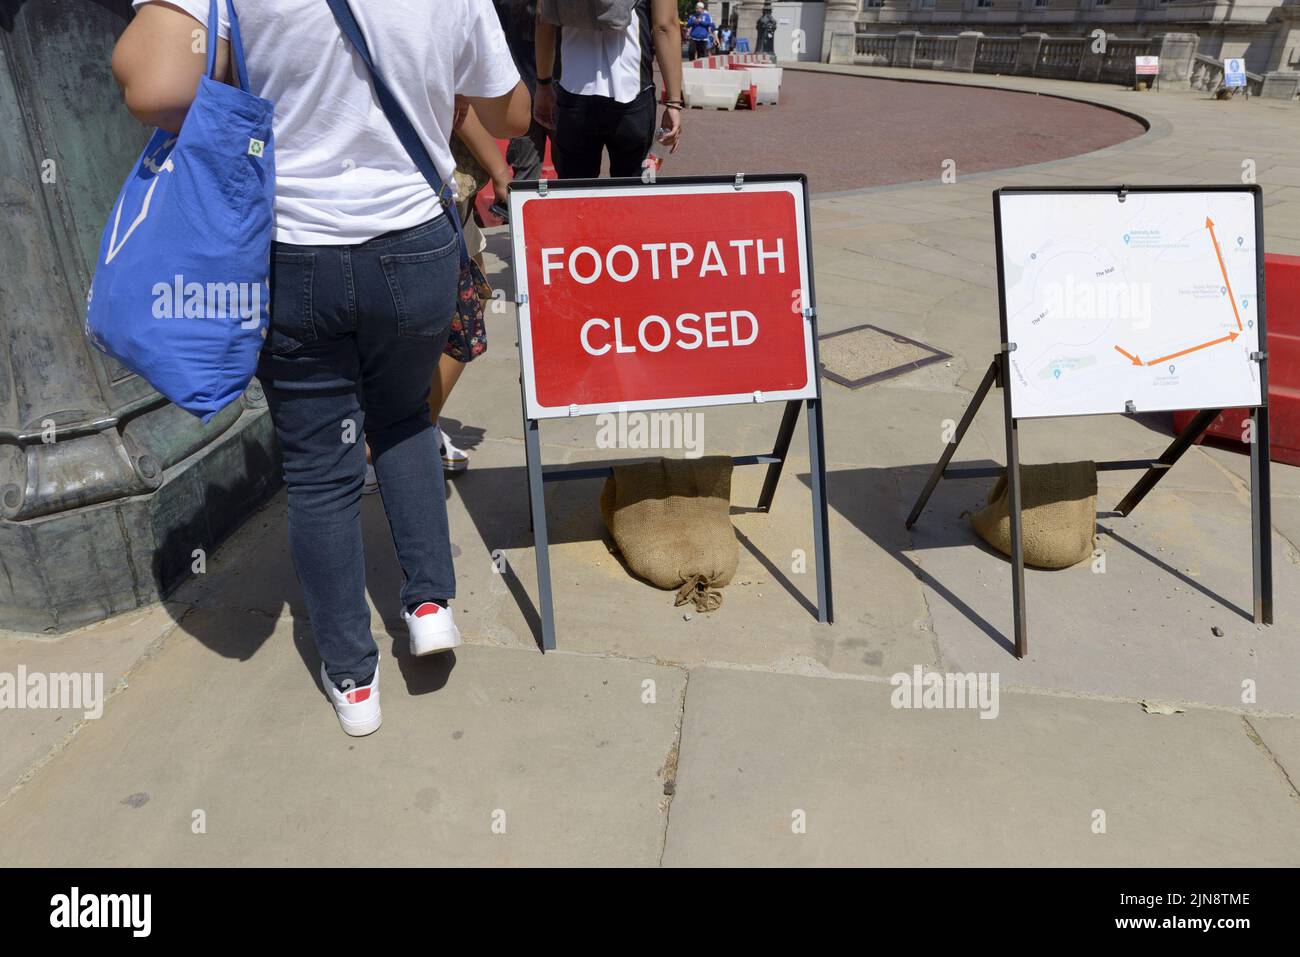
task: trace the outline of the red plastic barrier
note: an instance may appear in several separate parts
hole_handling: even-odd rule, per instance
[[[1300,257],[1274,254],[1265,254],[1266,317],[1269,389],[1270,459],[1292,465],[1300,465]],[[1245,409],[1229,409],[1221,413],[1211,424],[1206,434],[1236,445],[1244,452],[1246,447],[1242,440],[1242,422],[1249,416]],[[1174,415],[1175,430],[1180,430],[1194,417],[1195,412],[1179,412]]]

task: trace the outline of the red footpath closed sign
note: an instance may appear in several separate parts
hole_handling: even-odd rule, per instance
[[[804,314],[810,291],[805,185],[800,176],[773,181],[735,183],[663,181],[653,185],[549,187],[546,192],[511,190],[511,217],[526,413],[534,419],[628,409],[650,409],[815,398],[817,393],[812,324]]]

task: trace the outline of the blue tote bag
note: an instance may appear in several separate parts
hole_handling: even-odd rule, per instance
[[[161,394],[205,422],[244,392],[253,376],[269,321],[269,274],[275,180],[272,127],[273,103],[250,93],[238,22],[231,0],[223,0],[229,13],[231,55],[238,81],[237,88],[214,79],[218,31],[217,0],[210,0],[206,69],[179,134],[156,130],[122,189],[104,231],[87,306],[86,335],[95,346],[150,382]]]

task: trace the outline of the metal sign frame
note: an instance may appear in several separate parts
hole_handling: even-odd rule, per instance
[[[598,478],[612,474],[611,466],[544,466],[541,455],[540,424],[544,418],[572,417],[623,411],[651,411],[725,405],[784,402],[785,407],[772,452],[731,457],[734,465],[766,465],[767,471],[756,510],[769,511],[794,434],[801,406],[807,409],[812,517],[818,622],[831,623],[833,619],[820,367],[817,346],[815,291],[811,243],[811,213],[806,178],[803,174],[745,174],[730,176],[658,177],[653,184],[634,178],[523,181],[511,183],[510,200],[512,256],[521,362],[521,398],[531,521],[536,555],[543,652],[556,649],[556,638],[544,488],[549,482]],[[803,311],[808,379],[804,388],[787,392],[753,393],[551,407],[541,406],[536,400],[531,344],[531,307],[527,292],[527,263],[521,211],[523,204],[571,194],[640,195],[666,191],[720,194],[783,190],[801,197],[797,234],[806,295]]]
[[[1017,346],[1008,339],[1000,196],[1004,194],[1113,194],[1122,202],[1129,194],[1166,193],[1249,192],[1254,196],[1257,264],[1256,310],[1261,348],[1250,357],[1259,364],[1261,404],[1248,407],[1252,421],[1251,476],[1253,615],[1255,623],[1273,624],[1273,600],[1269,450],[1266,303],[1262,190],[1257,184],[1197,186],[1146,186],[1004,187],[993,191],[1001,345],[904,524],[910,530],[919,518],[939,481],[944,478],[991,478],[1006,474],[1010,532],[1015,657],[1022,658],[1028,653],[1019,462],[1018,420],[1012,414],[1009,355]],[[984,400],[995,384],[1002,388],[1007,468],[949,467],[951,459]],[[1126,518],[1192,444],[1194,444],[1223,409],[1201,409],[1157,459],[1123,460],[1096,463],[1099,471],[1146,470],[1114,510]]]

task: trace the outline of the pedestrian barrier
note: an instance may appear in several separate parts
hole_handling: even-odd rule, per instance
[[[1265,257],[1266,284],[1269,292],[1267,307],[1267,352],[1269,369],[1268,398],[1270,409],[1270,431],[1269,454],[1271,460],[1300,466],[1300,257],[1267,253]],[[1249,451],[1246,440],[1249,409],[1237,407],[1223,411],[1211,423],[1204,433],[1220,440],[1237,444],[1242,451]],[[1198,413],[1185,410],[1174,414],[1175,429],[1182,431]]]
[[[760,54],[725,54],[685,61],[682,65],[687,68],[702,69],[725,69],[734,64],[743,66],[758,65],[775,67],[775,62],[771,57]]]
[[[782,80],[782,68],[760,63],[732,64],[729,68],[734,71],[742,71],[746,73],[755,92],[755,105],[775,105],[779,103],[779,93]]]
[[[761,104],[778,104],[783,69],[776,66],[766,55],[734,53],[707,57],[686,62],[683,74],[683,89],[685,101],[689,107],[733,110],[741,96],[746,99],[751,109]],[[735,73],[745,77],[732,98],[729,92],[735,81],[719,79],[717,74]]]
[[[706,108],[734,110],[740,97],[751,92],[747,72],[722,69],[697,69],[683,72],[683,95],[687,106],[693,108]]]

